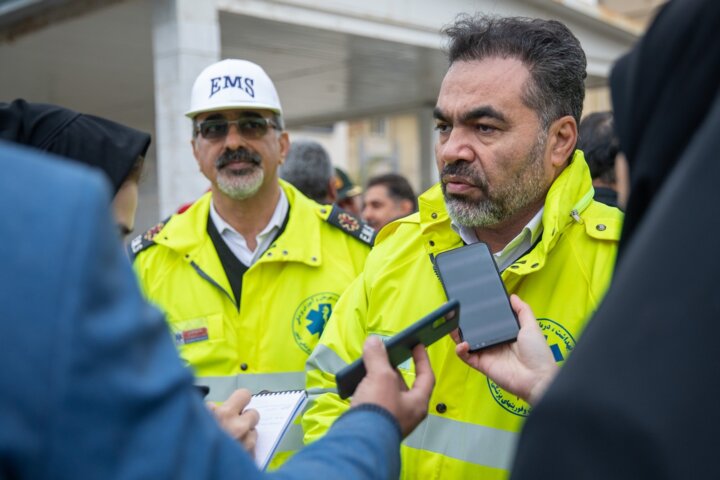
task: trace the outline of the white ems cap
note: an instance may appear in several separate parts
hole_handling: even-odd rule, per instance
[[[190,109],[185,115],[191,118],[202,112],[241,108],[252,109],[268,109],[282,116],[282,109],[277,92],[271,80],[264,70],[258,65],[249,61],[236,59],[226,59],[211,65],[204,69],[196,79],[192,89]]]

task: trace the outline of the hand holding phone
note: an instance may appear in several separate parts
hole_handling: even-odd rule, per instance
[[[386,341],[386,348],[391,366],[396,367],[412,356],[412,349],[420,343],[427,347],[457,328],[458,324],[460,304],[454,299],[449,301]],[[336,373],[336,380],[339,396],[344,399],[351,396],[367,372],[362,357]]]

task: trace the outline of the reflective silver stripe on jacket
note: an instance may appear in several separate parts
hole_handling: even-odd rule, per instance
[[[319,370],[333,375],[349,364],[340,358],[333,350],[326,346],[318,343],[306,363],[306,371]],[[308,389],[308,407],[312,405],[319,396],[328,393],[337,393],[337,388],[333,386],[326,388],[316,388]]]
[[[206,399],[208,401],[223,402],[231,395],[233,391],[239,388],[245,388],[249,390],[254,394],[264,390],[272,391],[293,390],[303,390],[305,387],[305,372],[282,372],[280,373],[250,374],[242,374],[227,376],[217,376],[197,377],[195,381],[196,385],[204,385],[209,387],[210,391]]]
[[[408,447],[433,452],[466,462],[495,468],[509,470],[511,466],[516,445],[519,437],[518,433],[454,420],[435,415],[429,415],[403,443]]]
[[[305,370],[308,371],[318,369],[333,374],[334,374],[349,364],[338,356],[333,350],[326,346],[318,343],[307,361]]]

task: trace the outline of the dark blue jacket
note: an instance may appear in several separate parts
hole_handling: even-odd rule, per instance
[[[218,427],[193,389],[192,374],[181,365],[161,313],[143,302],[111,221],[109,188],[100,176],[0,141],[0,203],[5,209],[0,225],[0,407],[0,478],[38,479],[223,478],[261,478],[250,457]],[[396,423],[374,410],[360,409],[340,419],[327,437],[301,452],[274,475],[281,478],[382,478],[398,476],[400,434]]]

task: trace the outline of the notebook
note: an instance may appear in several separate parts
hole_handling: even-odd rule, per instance
[[[290,390],[292,391],[268,392],[261,392],[252,396],[251,400],[245,409],[253,409],[258,411],[260,419],[256,428],[258,435],[255,451],[255,463],[262,471],[266,468],[284,434],[295,418],[302,410],[308,396],[304,390]]]

